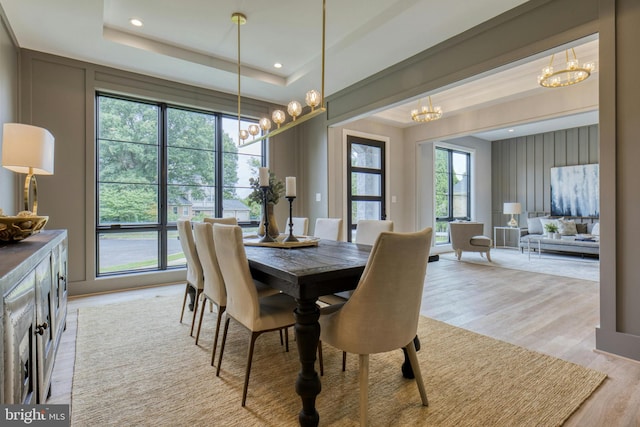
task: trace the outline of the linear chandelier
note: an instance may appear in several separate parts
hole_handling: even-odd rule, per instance
[[[238,128],[239,146],[247,146],[283,132],[308,120],[326,111],[324,100],[325,74],[325,43],[326,21],[326,0],[322,0],[322,30],[321,77],[321,92],[314,89],[307,91],[305,98],[306,107],[296,100],[289,102],[287,111],[291,119],[288,123],[286,112],[279,109],[273,111],[271,118],[265,117],[260,118],[258,124],[250,124],[247,129],[242,129],[241,120],[241,58],[240,27],[247,23],[247,17],[239,12],[232,13],[231,19],[237,26],[237,64],[238,86],[237,96],[238,116]],[[276,127],[272,130],[272,120]]]
[[[431,98],[432,97],[428,96],[428,106],[422,105],[420,100],[417,108],[411,111],[411,117],[414,121],[419,122],[428,122],[437,120],[441,118],[443,113],[441,108],[438,105],[434,108],[432,104]]]
[[[555,54],[552,54],[549,65],[542,69],[542,74],[538,76],[538,82],[541,86],[551,88],[562,87],[572,85],[580,82],[588,78],[595,68],[595,62],[590,62],[584,63],[581,67],[573,48],[571,48],[572,58],[569,57],[569,50],[565,50],[566,64],[564,69],[554,70],[553,63]]]

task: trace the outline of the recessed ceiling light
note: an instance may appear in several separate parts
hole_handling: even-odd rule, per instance
[[[274,67],[278,69],[282,68],[283,65],[281,63],[277,62],[275,64],[274,62]]]
[[[131,18],[129,22],[130,22],[130,24],[137,27],[141,27],[143,26],[143,22],[140,19],[136,18]]]

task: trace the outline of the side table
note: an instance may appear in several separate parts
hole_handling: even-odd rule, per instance
[[[503,236],[503,241],[502,239],[503,244],[502,248],[512,248],[519,249],[520,232],[520,228],[516,227],[502,226],[494,226],[494,233],[493,238],[494,248],[497,248],[497,231],[501,229]],[[506,246],[507,240],[507,231],[517,231],[516,238],[516,246]]]

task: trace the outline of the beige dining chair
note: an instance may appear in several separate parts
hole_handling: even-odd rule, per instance
[[[211,364],[213,367],[217,345],[222,315],[226,309],[227,301],[227,297],[225,285],[218,262],[213,235],[213,224],[237,225],[237,220],[234,218],[205,218],[206,222],[200,223],[194,223],[194,237],[199,257],[204,273],[204,288],[202,294],[204,300],[200,307],[200,311],[196,336],[196,346],[198,343],[207,299],[217,307],[217,319],[211,359]],[[254,282],[259,296],[260,297],[277,294],[277,290],[259,282]]]
[[[387,220],[363,220],[358,221],[357,225],[356,240],[357,244],[373,245],[380,233],[385,231],[389,232],[393,231],[393,221]],[[327,304],[336,304],[345,302],[354,291],[346,291],[334,294],[326,295],[319,298],[320,301]],[[346,363],[346,353],[343,357],[343,370]]]
[[[309,219],[306,217],[293,217],[291,218],[293,225],[293,234],[296,236],[308,236],[308,229]],[[288,223],[286,229],[288,231]]]
[[[199,297],[203,290],[204,284],[204,279],[202,267],[198,257],[193,235],[191,220],[177,220],[178,235],[182,250],[185,256],[187,265],[187,270],[186,285],[180,319],[182,323],[190,286],[194,290],[193,313],[190,332],[193,336],[193,332],[197,310]]]
[[[295,300],[291,297],[282,293],[265,297],[259,299],[251,274],[243,243],[241,229],[237,226],[215,224],[213,230],[215,246],[220,268],[227,289],[227,308],[225,314],[225,325],[217,369],[215,375],[219,377],[230,319],[232,318],[251,332],[249,343],[242,401],[241,405],[245,406],[255,342],[258,337],[263,333],[271,331],[281,331],[295,324],[293,312],[296,306]],[[288,352],[288,337],[285,348]]]
[[[319,353],[323,342],[329,344],[340,350],[359,355],[360,411],[360,426],[367,426],[369,355],[404,348],[408,354],[423,405],[427,406],[428,402],[414,343],[414,337],[416,336],[431,241],[432,229],[428,228],[418,232],[408,233],[384,232],[380,234],[372,249],[370,256],[357,287],[347,302],[322,308],[320,318],[321,332]]]
[[[316,221],[314,231],[314,237],[317,237],[321,239],[334,240],[341,240],[342,234],[342,226],[343,220],[340,218],[317,218]]]
[[[358,220],[356,232],[356,243],[360,244],[373,245],[379,234],[385,231],[389,232],[393,231],[393,221],[387,220],[363,220]]]

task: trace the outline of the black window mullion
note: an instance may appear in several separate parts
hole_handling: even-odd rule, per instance
[[[224,162],[222,122],[222,115],[216,115],[216,125],[214,137],[215,137],[215,153],[214,157],[215,171],[214,181],[215,201],[215,217],[222,217],[224,206],[224,193],[223,189],[224,183],[224,173],[223,168]]]
[[[159,157],[159,188],[159,217],[160,225],[159,249],[160,270],[166,270],[168,265],[168,239],[167,235],[168,217],[167,211],[168,207],[167,198],[168,200],[168,187],[167,183],[168,177],[168,117],[166,104],[160,104],[159,131],[160,142]]]

